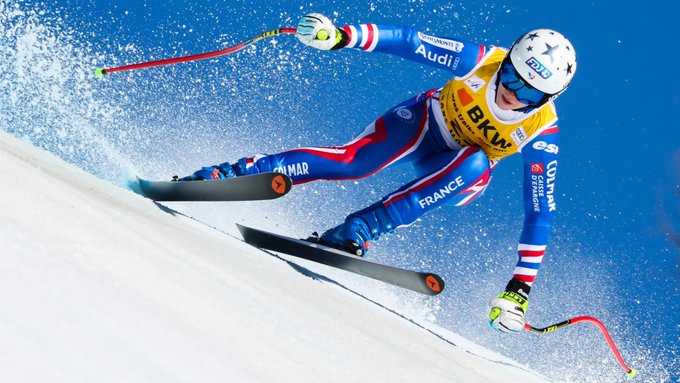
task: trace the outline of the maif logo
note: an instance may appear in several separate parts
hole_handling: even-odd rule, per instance
[[[539,60],[532,56],[526,62],[526,64],[530,66],[536,73],[544,79],[547,79],[552,76],[552,75],[551,71],[544,66]]]

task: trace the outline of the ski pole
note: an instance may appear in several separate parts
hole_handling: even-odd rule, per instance
[[[296,34],[296,28],[292,27],[282,27],[277,29],[272,30],[261,33],[247,40],[226,48],[209,52],[202,53],[178,57],[170,58],[138,63],[115,67],[105,68],[99,67],[95,69],[95,73],[96,77],[100,78],[107,74],[119,72],[131,71],[181,63],[210,59],[229,55],[235,53],[256,42],[263,39],[277,36],[283,34]]]
[[[525,331],[540,334],[546,334],[551,333],[563,328],[582,322],[589,322],[595,325],[603,335],[611,351],[619,364],[624,370],[628,378],[632,379],[636,376],[638,371],[628,366],[621,355],[615,343],[604,324],[597,318],[590,316],[577,316],[555,324],[553,324],[544,328],[538,328],[534,327],[528,323],[525,324]]]

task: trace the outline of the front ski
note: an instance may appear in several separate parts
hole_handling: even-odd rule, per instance
[[[432,273],[420,272],[393,267],[362,259],[342,251],[318,244],[256,229],[237,224],[238,228],[246,242],[256,247],[283,253],[341,269],[427,295],[437,295],[443,291],[445,284],[441,277]]]
[[[157,201],[244,201],[276,199],[286,194],[291,190],[292,182],[288,176],[278,173],[261,173],[253,175],[243,176],[220,180],[202,181],[151,181],[139,178],[130,185],[134,191],[150,199]]]

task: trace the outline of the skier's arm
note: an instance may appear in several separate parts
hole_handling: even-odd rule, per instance
[[[554,126],[544,131],[522,148],[524,175],[524,188],[525,220],[518,247],[519,258],[514,271],[513,276],[503,292],[491,301],[491,307],[489,318],[491,327],[503,332],[520,332],[524,330],[526,313],[528,308],[528,295],[535,280],[544,255],[549,235],[550,228],[556,208],[554,196],[557,169],[558,145],[558,128]]]
[[[412,28],[372,24],[347,25],[342,28],[337,28],[330,19],[320,14],[313,13],[303,16],[299,22],[296,35],[300,41],[309,46],[323,50],[333,50],[343,48],[355,48],[370,52],[376,51],[396,55],[414,61],[430,65],[453,72],[456,76],[463,76],[473,69],[483,56],[487,48],[483,45],[468,42],[460,39],[444,38],[427,35]]]
[[[413,61],[426,64],[450,71],[459,77],[467,74],[480,61],[487,49],[484,45],[474,43],[455,38],[431,36],[418,31],[412,28],[388,25],[368,24],[346,25],[341,29],[348,43],[344,47],[360,49],[369,52],[381,52],[398,56]]]
[[[553,126],[545,131],[525,145],[522,150],[524,174],[524,199],[525,219],[518,247],[519,259],[513,274],[513,279],[531,286],[534,282],[544,254],[548,240],[551,224],[556,211],[555,194],[555,186],[559,151],[558,142],[559,130],[557,126]]]

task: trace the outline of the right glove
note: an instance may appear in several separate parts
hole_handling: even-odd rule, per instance
[[[525,317],[528,307],[528,294],[531,288],[524,283],[513,279],[508,284],[505,291],[501,293],[490,302],[491,309],[489,315],[489,325],[496,330],[507,333],[515,333],[522,332],[526,323]]]
[[[343,48],[346,44],[345,32],[337,28],[329,18],[319,13],[310,13],[303,16],[298,23],[296,37],[304,44],[322,50],[329,50]]]

